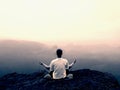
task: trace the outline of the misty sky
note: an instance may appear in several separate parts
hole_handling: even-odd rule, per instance
[[[100,41],[104,42],[109,41],[113,43],[118,42],[120,39],[119,33],[120,33],[120,5],[120,0],[1,0],[0,3],[0,39],[15,39],[20,40],[18,39],[27,40],[37,41],[48,42],[52,42],[54,43],[59,41],[64,42],[88,41]]]

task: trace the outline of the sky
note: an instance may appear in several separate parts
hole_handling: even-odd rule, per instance
[[[0,0],[0,39],[7,39],[24,40],[28,40],[44,42],[50,42],[54,43],[63,42],[77,42],[84,41],[89,42],[93,41],[94,42],[99,41],[104,42],[108,41],[114,43],[119,41],[120,39],[119,33],[120,33],[120,5],[120,0]]]

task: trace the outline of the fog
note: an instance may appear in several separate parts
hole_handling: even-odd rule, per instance
[[[52,59],[56,58],[55,52],[57,48],[62,48],[64,52],[63,57],[68,59],[69,63],[71,63],[75,58],[77,61],[76,63],[71,70],[86,69],[99,70],[99,71],[111,73],[120,80],[120,66],[119,68],[120,62],[120,45],[118,44],[114,45],[106,44],[67,44],[63,46],[51,45],[46,44],[42,43],[29,41],[25,41],[19,40],[20,41],[10,40],[1,40],[0,43],[0,76],[2,76],[8,73],[16,72],[21,73],[30,73],[40,71],[45,69],[43,67],[39,65],[39,61],[49,64]]]

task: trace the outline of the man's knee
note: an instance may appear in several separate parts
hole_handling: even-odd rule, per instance
[[[50,74],[47,74],[43,77],[46,79],[51,79],[52,78]]]
[[[73,79],[73,74],[69,74],[68,73],[67,78],[72,79]]]

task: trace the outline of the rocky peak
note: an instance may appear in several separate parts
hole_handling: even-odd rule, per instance
[[[43,77],[45,74],[45,72],[37,72],[30,74],[21,74],[13,73],[5,75],[4,76],[0,78],[0,90],[120,90],[120,86],[117,80],[112,74],[106,73],[105,73],[98,71],[86,69],[82,69],[82,70],[71,71],[70,74],[71,72],[74,76],[74,78],[70,80],[68,79],[52,80],[54,79],[43,79]]]

